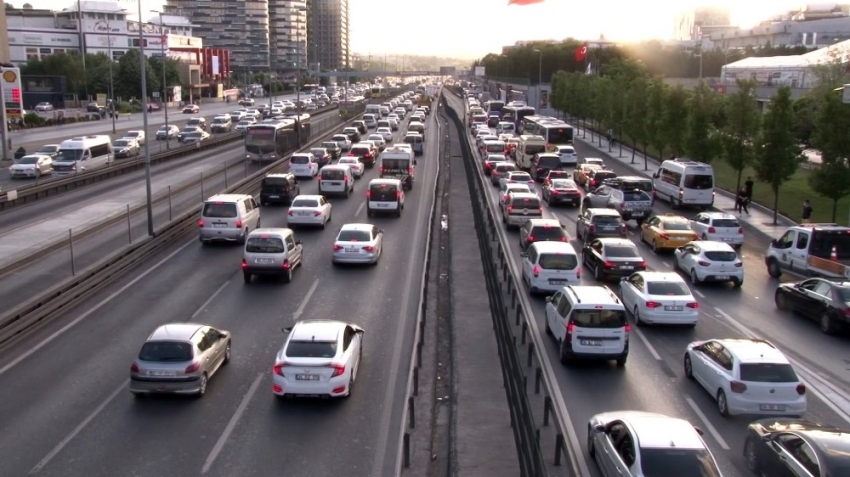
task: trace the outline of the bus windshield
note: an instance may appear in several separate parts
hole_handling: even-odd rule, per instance
[[[571,144],[573,141],[573,132],[572,128],[566,127],[551,127],[547,129],[548,135],[548,144]]]
[[[264,128],[249,128],[245,137],[246,151],[254,153],[269,153],[275,151],[275,129],[262,127]]]

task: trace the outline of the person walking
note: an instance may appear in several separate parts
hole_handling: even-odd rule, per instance
[[[805,199],[803,203],[802,216],[802,223],[811,223],[811,216],[813,212],[813,209],[808,199]]]
[[[736,199],[736,209],[739,214],[743,212],[749,215],[748,207],[749,201],[749,196],[745,187],[738,192]]]
[[[748,176],[745,182],[745,187],[747,194],[747,195],[750,200],[753,196],[753,192],[754,182],[751,177],[752,176]]]

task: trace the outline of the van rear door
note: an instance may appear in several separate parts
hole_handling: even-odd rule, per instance
[[[682,176],[683,204],[704,204],[708,205],[713,202],[714,186],[714,179],[713,170],[709,167],[690,167],[685,170],[685,174]]]

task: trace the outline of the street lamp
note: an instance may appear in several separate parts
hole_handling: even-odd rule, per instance
[[[150,12],[159,14],[161,39],[161,60],[162,74],[163,90],[162,103],[164,114],[166,133],[165,139],[167,150],[170,150],[170,142],[168,118],[167,83],[166,66],[167,66],[165,50],[165,44],[167,40],[167,36],[165,33],[165,28],[163,20],[163,12],[153,10]]]
[[[109,62],[109,99],[112,111],[109,112],[112,120],[112,133],[116,135],[116,106],[114,98],[113,66],[114,60],[112,56],[111,41],[111,24],[107,18],[107,43]]]
[[[298,150],[302,147],[301,142],[301,131],[300,118],[301,114],[300,91],[301,70],[300,65],[301,54],[300,33],[300,13],[305,12],[308,10],[304,7],[295,7],[294,10],[298,13],[295,24],[296,26],[296,105],[298,109],[298,113],[296,116],[295,129],[296,127],[296,142]]]
[[[142,2],[138,1],[138,22],[139,44],[141,87],[143,122],[143,128],[146,139],[144,143],[145,161],[146,198],[147,214],[147,223],[148,235],[152,237],[155,235],[154,230],[152,203],[151,170],[150,141],[147,140],[148,134],[148,118],[147,95],[146,73],[147,69],[146,58],[144,52],[144,36],[142,18]]]
[[[539,54],[539,63],[538,76],[537,99],[537,104],[539,108],[542,103],[540,102],[542,95],[542,50],[538,49],[534,49],[533,51]]]

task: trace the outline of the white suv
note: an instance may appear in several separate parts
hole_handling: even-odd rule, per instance
[[[783,353],[768,341],[757,339],[712,339],[693,342],[687,346],[684,357],[684,372],[686,377],[695,380],[715,398],[720,414],[724,416],[743,414],[781,416],[801,416],[807,412],[806,388]]]
[[[609,288],[602,286],[567,286],[562,288],[552,296],[546,298],[546,332],[554,336],[559,345],[559,354],[561,362],[565,364],[577,358],[591,359],[616,360],[618,366],[624,366],[628,357],[630,326],[627,321],[624,307],[620,300]]]

